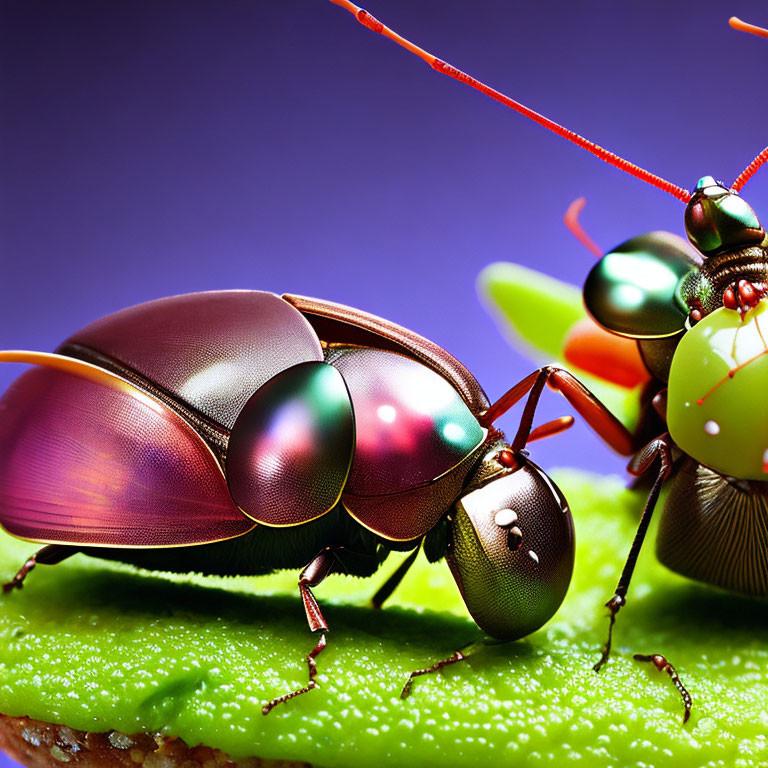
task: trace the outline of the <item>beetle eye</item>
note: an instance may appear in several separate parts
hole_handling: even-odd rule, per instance
[[[514,551],[519,550],[522,545],[523,539],[522,532],[519,527],[515,526],[507,532],[507,544],[510,551]]]
[[[516,512],[509,508],[501,508],[495,514],[494,521],[497,526],[504,528],[509,528],[517,522],[518,516]]]

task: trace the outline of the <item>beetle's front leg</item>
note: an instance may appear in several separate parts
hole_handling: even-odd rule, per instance
[[[311,588],[320,584],[332,570],[335,562],[334,552],[330,549],[325,549],[304,569],[300,575],[298,584],[310,630],[314,633],[320,632],[320,639],[307,656],[307,662],[309,670],[309,680],[306,686],[273,699],[263,706],[262,712],[265,716],[276,706],[300,695],[307,693],[317,687],[316,679],[317,669],[316,659],[326,647],[326,634],[329,628]]]
[[[79,551],[76,547],[57,545],[47,545],[28,558],[12,579],[2,585],[3,593],[8,593],[16,589],[22,589],[25,580],[27,576],[38,564],[49,565],[56,565]]]
[[[462,650],[455,652],[452,656],[437,662],[427,667],[412,671],[409,676],[400,694],[400,699],[405,699],[410,695],[412,688],[414,678],[423,675],[433,673],[449,665],[466,660],[467,656]]]

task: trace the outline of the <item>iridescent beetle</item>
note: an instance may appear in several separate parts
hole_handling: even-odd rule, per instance
[[[587,310],[605,331],[627,338],[648,382],[644,394],[646,408],[637,431],[611,431],[607,442],[620,453],[633,456],[628,469],[636,476],[655,470],[640,524],[614,595],[606,604],[610,613],[609,633],[596,672],[608,661],[615,616],[625,603],[630,579],[664,481],[671,480],[658,539],[658,555],[666,566],[691,578],[751,596],[768,597],[768,368],[768,251],[768,236],[751,208],[737,193],[768,158],[767,146],[729,188],[705,176],[691,193],[636,166],[511,99],[406,40],[349,0],[330,0],[354,14],[360,23],[414,53],[435,69],[493,98],[613,165],[669,193],[686,203],[685,226],[691,245],[672,234],[656,232],[634,238],[602,257],[588,276],[583,293]],[[638,654],[635,658],[652,663],[670,675],[683,697],[687,722],[692,700],[672,666],[662,654]],[[768,32],[733,18],[730,24],[737,29],[768,37]],[[581,350],[582,368],[589,370],[590,355]],[[594,414],[609,411],[594,400]],[[552,369],[544,368],[539,375],[549,381]],[[592,372],[610,378],[604,367]]]
[[[573,524],[567,503],[552,481],[527,458],[526,443],[569,427],[572,417],[564,417],[532,431],[534,411],[544,380],[534,373],[492,405],[473,376],[442,348],[410,331],[364,312],[319,300],[253,291],[228,291],[184,295],[146,303],[102,318],[71,336],[54,354],[0,351],[0,361],[33,364],[0,398],[0,523],[11,535],[47,545],[26,562],[4,591],[20,587],[35,564],[55,564],[78,552],[160,570],[249,575],[305,566],[298,583],[309,626],[321,638],[308,657],[309,685],[269,701],[263,711],[315,687],[316,664],[328,627],[312,591],[332,570],[363,576],[374,574],[390,550],[413,550],[373,599],[379,607],[398,584],[422,546],[433,562],[445,556],[471,614],[482,629],[498,639],[522,638],[547,622],[563,600],[573,568]],[[600,413],[586,389],[562,370],[551,378],[596,426],[608,433],[622,429],[617,421]],[[510,445],[492,423],[530,391],[518,431]],[[460,652],[411,676],[428,672],[464,658]]]

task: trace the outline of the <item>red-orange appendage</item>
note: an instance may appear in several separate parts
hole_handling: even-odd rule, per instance
[[[335,4],[351,12],[360,23],[373,31],[383,35],[424,60],[435,70],[462,82],[519,113],[589,152],[608,163],[670,194],[685,203],[689,201],[691,196],[689,191],[647,171],[527,107],[438,58],[399,35],[363,9],[348,0],[329,0]]]
[[[598,258],[601,258],[603,254],[599,247],[592,238],[588,235],[579,222],[579,216],[586,203],[586,199],[582,197],[573,201],[568,208],[563,219],[566,226],[569,230],[579,241],[583,245]]]
[[[630,389],[634,388],[650,379],[650,375],[640,355],[636,341],[610,333],[589,318],[585,318],[573,326],[565,342],[564,349],[564,357],[568,363],[602,379]]]
[[[762,165],[768,161],[768,147],[765,147],[736,179],[730,188],[736,192],[740,191],[743,187]]]
[[[768,29],[747,23],[734,16],[729,19],[729,23],[731,27],[739,31],[741,31],[761,37],[768,38]]]
[[[741,190],[746,183],[754,174],[768,159],[768,147],[766,147],[757,156],[737,178],[731,186],[732,190],[737,192]],[[745,32],[759,37],[768,38],[768,29],[747,23],[734,16],[729,19],[729,23],[731,27],[739,31]]]
[[[575,420],[573,416],[566,415],[541,425],[532,430],[527,441],[529,443],[555,435],[562,433],[573,426]]]

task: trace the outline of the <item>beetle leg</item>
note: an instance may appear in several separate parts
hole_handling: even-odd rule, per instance
[[[333,569],[335,559],[332,549],[326,548],[301,572],[298,584],[309,627],[312,632],[321,632],[320,638],[316,645],[308,654],[307,661],[309,672],[309,680],[306,686],[273,699],[263,706],[262,712],[265,716],[276,706],[300,695],[307,693],[317,687],[316,679],[317,669],[316,659],[326,646],[327,623],[311,588],[320,584]]]
[[[622,455],[631,455],[637,448],[637,440],[611,412],[575,377],[565,370],[554,366],[547,366],[531,374],[513,387],[483,413],[480,417],[481,424],[487,427],[529,393],[518,431],[512,444],[513,450],[519,450],[525,446],[531,433],[536,408],[545,384],[562,394],[595,432],[611,447]]]
[[[390,597],[407,573],[415,561],[421,548],[421,541],[419,544],[390,576],[382,586],[377,591],[371,600],[371,604],[374,609],[381,609],[385,601]]]
[[[634,456],[629,465],[629,471],[635,475],[641,475],[659,459],[659,469],[648,496],[634,540],[614,594],[606,604],[610,614],[610,620],[607,640],[602,649],[601,657],[592,669],[599,671],[608,660],[611,650],[613,629],[617,613],[626,604],[626,596],[631,579],[663,482],[668,476],[672,467],[671,446],[669,436],[665,434],[653,440]]]
[[[659,671],[667,673],[678,690],[684,703],[684,709],[683,724],[687,722],[690,716],[692,705],[692,697],[682,682],[674,666],[662,654],[634,654],[635,660],[653,663]]]
[[[423,675],[435,672],[449,665],[466,660],[467,656],[461,651],[456,651],[453,655],[446,659],[437,662],[428,667],[412,671],[401,692],[400,698],[405,699],[410,695],[414,678]]]
[[[14,590],[23,588],[23,583],[30,571],[34,569],[37,564],[50,565],[56,565],[72,555],[77,553],[78,549],[74,547],[58,545],[49,545],[44,547],[29,558],[27,560],[11,580],[2,585],[3,593],[8,593]]]

